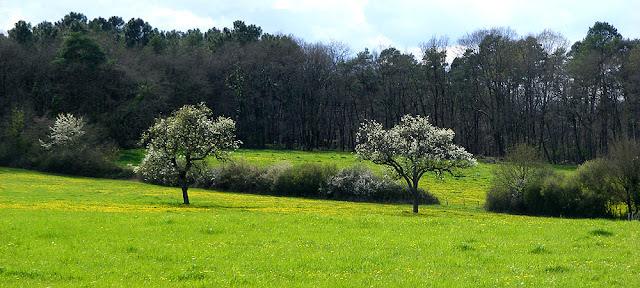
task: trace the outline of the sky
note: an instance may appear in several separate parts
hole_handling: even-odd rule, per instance
[[[477,30],[499,27],[509,27],[521,36],[534,35],[546,29],[562,34],[571,43],[582,40],[591,26],[597,21],[607,22],[615,27],[625,38],[640,39],[640,0],[609,0],[603,1],[581,0],[422,0],[394,0],[390,1],[372,0],[268,0],[260,1],[238,0],[227,1],[211,0],[187,0],[177,1],[155,0],[94,0],[88,1],[58,0],[54,1],[24,0],[0,0],[0,32],[5,32],[13,28],[18,19],[30,22],[33,26],[45,20],[54,23],[70,12],[81,12],[89,18],[119,16],[126,21],[132,18],[140,18],[159,30],[175,30],[184,31],[197,28],[204,32],[213,27],[232,27],[235,19],[260,26],[265,33],[291,35],[310,43],[324,43],[339,42],[349,46],[353,54],[365,49],[376,50],[393,47],[408,53],[416,53],[421,45],[432,38],[448,37],[450,46],[456,45],[459,39]]]

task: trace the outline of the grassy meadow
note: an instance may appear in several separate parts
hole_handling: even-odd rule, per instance
[[[179,189],[132,182],[49,175],[30,171],[0,168],[0,286],[5,287],[160,287],[248,287],[417,287],[636,287],[640,280],[640,222],[532,217],[486,213],[471,201],[476,198],[482,204],[492,165],[482,164],[464,172],[464,177],[439,180],[427,177],[422,185],[441,198],[443,205],[422,206],[419,214],[412,214],[410,205],[388,205],[266,196],[190,189],[191,206],[183,206]],[[356,163],[351,154],[328,152],[296,152],[239,150],[234,156],[262,165],[280,161],[333,161],[340,167]],[[137,161],[133,155],[130,163]]]

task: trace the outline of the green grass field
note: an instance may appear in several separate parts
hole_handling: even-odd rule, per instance
[[[128,287],[133,286],[232,287],[417,287],[636,287],[640,280],[640,222],[530,217],[488,213],[473,205],[450,201],[449,205],[422,206],[419,215],[412,214],[410,205],[388,205],[264,196],[190,189],[192,206],[182,206],[179,189],[122,181],[57,176],[0,167],[0,287]],[[482,199],[492,165],[483,164],[465,172],[465,177],[428,181],[423,184],[441,198],[459,195],[465,199]],[[334,159],[351,164],[350,153],[301,153],[274,152],[272,161],[268,151],[244,151],[244,160],[268,163],[295,158],[327,161]]]

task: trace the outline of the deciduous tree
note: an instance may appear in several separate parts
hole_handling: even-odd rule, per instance
[[[210,118],[212,111],[201,102],[198,106],[186,105],[178,110],[173,112],[171,116],[165,119],[157,119],[155,124],[143,134],[141,144],[146,146],[147,154],[141,165],[142,169],[148,169],[157,173],[168,173],[164,176],[175,177],[182,190],[184,203],[189,205],[187,173],[197,161],[204,161],[209,155],[223,160],[228,154],[228,150],[236,150],[241,142],[235,139],[235,122],[229,118],[219,117],[215,120]]]
[[[358,144],[355,149],[357,157],[364,160],[369,160],[376,164],[390,167],[399,177],[405,180],[413,194],[413,212],[417,214],[419,201],[418,186],[420,178],[427,172],[434,172],[438,177],[446,172],[453,174],[455,170],[476,165],[476,159],[462,147],[453,144],[454,131],[447,129],[438,128],[431,125],[427,117],[405,115],[397,125],[385,131],[382,125],[374,120],[370,120],[362,123],[357,136]]]

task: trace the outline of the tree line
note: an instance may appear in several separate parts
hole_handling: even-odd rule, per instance
[[[71,113],[87,120],[101,136],[124,148],[135,148],[141,135],[159,115],[167,115],[186,104],[205,103],[214,114],[231,117],[237,124],[237,135],[247,148],[325,149],[354,150],[359,123],[372,119],[389,128],[407,114],[428,116],[435,126],[452,128],[456,133],[455,142],[477,155],[502,156],[509,147],[521,143],[537,147],[547,161],[580,163],[606,154],[611,143],[619,139],[637,139],[640,135],[640,40],[625,39],[610,23],[596,22],[583,39],[570,46],[562,35],[549,31],[522,37],[509,28],[477,30],[458,40],[459,54],[451,63],[446,62],[454,44],[445,38],[432,38],[422,43],[422,59],[392,47],[376,51],[364,50],[354,55],[344,43],[308,43],[291,35],[264,33],[260,27],[235,20],[232,28],[179,31],[160,31],[138,17],[125,21],[119,17],[87,19],[84,14],[71,12],[55,23],[45,21],[35,25],[20,21],[0,39],[0,104],[3,146],[14,147],[28,135],[44,135],[49,122],[61,113]]]

